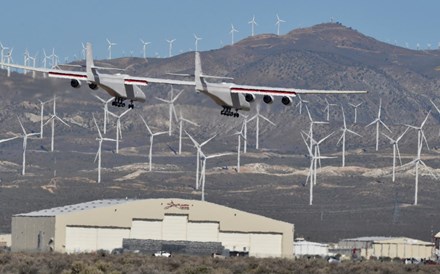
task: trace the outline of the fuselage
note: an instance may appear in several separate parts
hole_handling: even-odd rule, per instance
[[[231,86],[234,84],[228,83],[211,83],[204,81],[203,87],[197,90],[203,93],[208,96],[217,104],[223,107],[227,107],[239,110],[250,111],[250,103],[246,101],[245,96],[239,93],[231,93]]]
[[[95,74],[95,78],[93,82],[97,84],[101,88],[107,92],[110,95],[114,97],[118,97],[134,101],[145,102],[146,98],[144,93],[138,86],[134,85],[125,85],[125,79],[126,75],[118,74],[114,75],[108,74]]]

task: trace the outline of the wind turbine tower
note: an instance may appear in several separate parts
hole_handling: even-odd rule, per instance
[[[173,43],[177,40],[175,39],[171,39],[173,40],[166,40],[169,44],[169,57],[172,57],[172,47]]]
[[[205,201],[205,185],[206,179],[205,181],[206,175],[206,163],[207,159],[217,158],[220,157],[228,155],[230,155],[233,153],[223,153],[206,156],[202,151],[200,151],[201,161],[202,159],[201,177],[202,195],[201,200],[204,201]]]
[[[23,154],[22,171],[22,175],[25,175],[26,165],[26,150],[28,137],[29,137],[41,134],[39,133],[27,133],[21,122],[19,118],[17,117],[23,133],[24,134],[19,137],[23,138]]]
[[[357,109],[361,104],[362,106],[362,102],[358,104],[352,104],[350,103],[348,104],[354,108],[354,124],[358,123],[357,122]]]
[[[251,24],[251,36],[254,36],[255,34],[255,26],[257,26],[258,25],[256,21],[255,20],[255,15],[254,15],[251,21],[248,22],[248,24]]]
[[[54,100],[52,99],[49,100],[45,101],[44,102],[40,100],[39,99],[40,105],[40,139],[44,138],[43,137],[44,125],[44,106],[45,104],[50,102]]]
[[[115,139],[105,138],[104,139],[100,131],[99,127],[93,114],[92,114],[95,126],[96,126],[98,132],[98,136],[100,136],[95,140],[99,141],[99,145],[97,153],[95,157],[95,163],[97,159],[98,161],[98,177],[97,182],[100,183],[101,181],[101,174],[102,152],[102,145],[103,141],[112,141],[116,142],[117,141]]]
[[[108,110],[108,103],[110,103],[114,98],[112,97],[106,100],[105,100],[98,96],[94,94],[92,95],[104,104],[104,120],[103,133],[106,134],[107,129],[108,115],[109,111]]]
[[[198,41],[203,39],[204,38],[199,37],[195,34],[194,33],[195,43],[195,51],[198,52]]]
[[[280,18],[278,14],[276,14],[277,21],[276,21],[275,25],[277,25],[277,35],[280,35],[280,27],[281,23],[283,23],[287,22],[281,19]]]
[[[56,97],[54,94],[53,103],[53,113],[49,119],[47,120],[45,124],[51,122],[52,133],[51,138],[51,152],[55,151],[54,150],[54,145],[55,127],[55,120],[57,120],[69,127],[71,127],[65,121],[56,114]]]
[[[182,147],[182,143],[183,125],[184,123],[188,123],[193,125],[195,126],[199,126],[198,124],[194,122],[187,119],[183,118],[181,110],[179,113],[180,114],[178,119],[179,125],[179,150],[178,154],[181,155]]]
[[[274,126],[276,126],[277,125],[270,120],[264,116],[260,114],[260,105],[257,105],[257,113],[247,121],[249,122],[255,119],[256,121],[256,148],[258,151],[259,147],[259,124],[260,118],[267,121],[269,123]]]
[[[405,131],[396,139],[393,139],[384,133],[382,133],[386,138],[390,140],[390,144],[392,144],[393,148],[393,161],[392,176],[392,180],[393,184],[395,181],[395,177],[396,161],[396,156],[399,156],[400,166],[402,166],[402,164],[400,152],[398,145],[398,143],[401,139],[406,133],[408,131],[409,127],[407,127]]]
[[[153,154],[152,153],[154,138],[156,136],[163,135],[167,133],[166,131],[161,132],[153,133],[148,125],[142,116],[140,115],[141,118],[148,131],[150,135],[150,140],[149,157],[149,170],[151,173],[152,169],[152,158]]]
[[[329,121],[330,113],[330,106],[337,106],[337,105],[332,103],[332,104],[329,103],[327,99],[328,98],[325,98],[326,106],[324,109],[324,110],[326,113],[326,121]]]
[[[230,32],[231,36],[231,45],[234,45],[234,33],[239,31],[237,29],[236,30],[233,24],[231,24],[231,28]]]
[[[174,103],[182,93],[183,91],[182,89],[174,98],[173,95],[173,88],[171,88],[170,93],[170,99],[168,100],[156,97],[155,97],[156,99],[165,103],[169,105],[169,136],[171,136],[172,132],[172,120],[174,114],[174,116],[176,121],[178,120],[176,112],[174,105]]]
[[[151,45],[151,42],[146,42],[142,39],[140,39],[141,42],[143,46],[143,58],[146,59],[147,57],[146,53],[147,47],[150,43]]]
[[[361,135],[347,128],[344,110],[342,106],[341,106],[343,117],[343,127],[341,128],[342,134],[337,143],[338,145],[342,140],[342,167],[345,167],[345,152],[346,134],[347,132],[357,136],[362,137]]]
[[[194,145],[194,146],[197,150],[196,171],[196,187],[195,187],[198,191],[200,184],[199,178],[200,172],[199,173],[200,168],[200,162],[201,152],[202,152],[201,148],[214,138],[216,137],[216,134],[202,143],[198,143],[187,131],[185,131],[186,135],[190,138]]]
[[[109,56],[108,54],[108,59],[112,59],[112,54],[111,49],[112,51],[112,46],[118,45],[116,43],[112,43],[108,38],[106,40],[108,44],[108,50]]]
[[[391,134],[391,131],[389,127],[381,120],[381,98],[380,101],[378,113],[377,118],[374,120],[369,124],[365,127],[368,127],[374,124],[376,124],[376,151],[378,151],[379,143],[379,134],[380,124],[382,124]]]
[[[130,111],[131,109],[129,108],[121,114],[119,115],[117,115],[109,111],[107,111],[110,115],[117,119],[116,126],[116,152],[118,155],[119,151],[119,141],[120,137],[122,140],[122,132],[120,119]]]

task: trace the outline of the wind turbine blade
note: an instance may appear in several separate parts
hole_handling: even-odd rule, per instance
[[[71,126],[69,125],[61,118],[57,116],[54,117],[65,125],[69,127]]]
[[[421,134],[423,139],[424,140],[428,150],[430,150],[426,137],[423,130],[421,130]]]
[[[94,164],[97,160],[101,150],[101,145],[100,143],[97,153],[95,155],[94,162]]]
[[[426,165],[422,160],[419,160],[419,161],[428,171],[433,178],[437,179],[437,178]]]
[[[0,140],[0,143],[6,142],[12,140],[19,138],[18,135],[17,137],[13,137],[5,139]]]
[[[99,136],[102,140],[102,137],[99,127],[95,118],[93,114],[92,115],[94,122],[95,125],[98,131]]]
[[[127,114],[130,110],[131,112],[131,108],[129,108],[121,114],[119,116],[120,118]]]
[[[181,120],[186,122],[195,126],[200,126],[198,124],[194,122],[184,118],[181,118]]]
[[[395,143],[396,149],[400,164],[401,167],[402,165],[402,163],[400,151],[398,145],[398,143]]]
[[[429,116],[431,111],[429,111],[427,115],[421,125],[420,128],[422,128],[426,122]]]
[[[222,153],[210,155],[205,157],[207,159],[215,158],[224,156],[236,154],[234,153],[228,152],[230,153]]]
[[[270,120],[269,119],[262,115],[259,116],[274,126],[275,126],[277,125]]]
[[[369,124],[364,127],[368,127],[372,125],[373,125],[379,121],[381,120],[378,119],[376,119]]]
[[[172,102],[169,100],[164,99],[157,97],[154,98],[165,103],[169,104]]]
[[[343,138],[345,134],[345,130],[339,139],[338,138],[337,145],[339,145],[339,144]]]
[[[438,113],[440,114],[440,110],[430,98],[430,101],[434,106]]]
[[[400,140],[406,133],[409,129],[409,127],[407,127],[403,133],[396,139],[396,143],[400,141]]]
[[[356,135],[360,137],[361,137],[363,136],[349,129],[347,129],[347,133],[348,132],[352,134]]]
[[[168,131],[164,132],[166,131],[162,132],[158,132],[153,134],[153,136],[164,135],[164,134],[168,134]]]
[[[390,143],[395,143],[396,141],[392,139],[392,138],[385,134],[386,133],[381,132],[382,135],[386,137],[386,138],[390,140]]]
[[[171,101],[171,102],[175,102],[178,98],[183,92],[185,90],[182,89]]]
[[[200,144],[200,147],[204,146],[206,144],[217,136],[217,134],[216,134],[204,142]]]
[[[118,118],[118,114],[117,116],[116,114],[112,112],[107,110],[107,113],[114,117],[114,118]]]
[[[19,117],[17,115],[17,118],[22,129],[24,135],[26,135],[26,131]]]
[[[106,101],[97,95],[95,94],[93,94],[93,96],[103,103],[107,102]]]
[[[194,143],[195,147],[200,147],[199,143],[196,141],[195,140],[185,129],[185,134],[190,138],[193,143]]]
[[[378,121],[391,133],[392,132],[390,128],[381,120]]]
[[[150,128],[144,119],[141,115],[139,115],[146,127],[150,135],[154,135],[153,134]]]

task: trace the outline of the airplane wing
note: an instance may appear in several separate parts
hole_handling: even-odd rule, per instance
[[[256,86],[240,85],[232,84],[230,88],[231,93],[239,93],[259,95],[285,96],[289,96],[293,97],[297,94],[360,94],[367,93],[367,91],[361,91],[339,90],[311,90],[291,88],[282,88],[272,87]]]
[[[59,69],[55,69],[39,68],[15,64],[0,63],[0,65],[4,65],[3,66],[15,68],[22,69],[30,71],[36,71],[38,72],[47,73],[49,77],[59,78],[70,79],[87,80],[87,76],[86,72],[76,71],[63,70]]]
[[[125,84],[130,85],[147,85],[150,83],[164,84],[179,85],[195,86],[195,81],[187,81],[168,79],[157,78],[147,77],[136,77],[128,76],[128,75],[124,78]]]

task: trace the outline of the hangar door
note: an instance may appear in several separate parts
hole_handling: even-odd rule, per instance
[[[116,248],[121,248],[123,239],[129,237],[130,233],[130,229],[126,228],[116,228],[94,227],[78,227],[66,226],[66,239],[65,244],[66,248],[66,252],[70,253],[81,252],[91,252],[102,249],[106,250],[111,251]]]
[[[280,257],[282,254],[282,234],[255,233],[251,233],[250,236],[250,246],[249,255],[257,257]]]
[[[250,238],[248,233],[232,232],[220,232],[219,235],[219,240],[225,248],[225,249],[229,249],[231,251],[238,251],[242,252],[242,251],[246,252],[249,251],[250,239],[248,238]]]
[[[217,222],[189,222],[187,228],[187,240],[189,241],[212,242],[218,242],[219,240],[219,223]]]
[[[161,240],[162,238],[162,221],[156,220],[133,220],[131,229],[130,238],[135,239],[146,239]]]
[[[187,232],[188,215],[165,215],[163,221],[162,226],[162,230],[163,240],[186,240]]]

